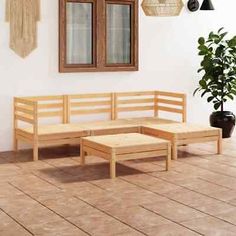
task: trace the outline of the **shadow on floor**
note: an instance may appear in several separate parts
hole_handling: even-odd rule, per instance
[[[79,156],[80,154],[80,150],[78,146],[64,145],[62,146],[53,147],[41,148],[39,150],[39,160],[56,159],[68,157],[72,157]],[[5,163],[18,163],[29,162],[33,161],[33,156],[32,149],[28,149],[26,150],[21,150],[16,153],[12,151],[0,153],[0,163],[4,162]]]
[[[41,173],[45,176],[45,174],[49,178],[53,178],[58,181],[62,183],[67,183],[80,182],[98,180],[105,179],[109,179],[110,177],[109,169],[109,165],[108,161],[103,163],[96,163],[90,164],[83,166],[65,166],[57,168],[49,168],[40,170]],[[127,166],[123,164],[117,162],[116,167],[116,173],[117,177],[122,176],[141,174],[145,172],[143,172],[138,170]]]

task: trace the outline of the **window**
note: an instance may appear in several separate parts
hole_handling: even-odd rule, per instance
[[[60,0],[60,22],[59,45],[59,72],[80,72],[113,71],[133,71],[138,70],[138,4],[137,0]]]

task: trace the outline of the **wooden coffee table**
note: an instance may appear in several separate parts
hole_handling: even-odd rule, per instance
[[[115,179],[116,175],[116,162],[119,161],[129,160],[141,158],[145,158],[162,156],[166,156],[166,170],[168,170],[171,157],[171,142],[161,139],[137,133],[130,133],[128,134],[121,134],[107,135],[86,137],[81,139],[81,143],[80,147],[81,151],[81,165],[85,165],[85,153],[98,156],[107,160],[110,162],[110,177]]]
[[[144,134],[149,135],[160,138],[165,139],[170,141],[172,145],[172,159],[176,160],[177,158],[177,150],[178,146],[185,145],[193,143],[201,143],[205,142],[216,141],[217,143],[217,153],[220,154],[222,153],[222,130],[218,128],[216,128],[191,124],[183,123],[175,123],[171,124],[151,125],[142,126],[141,131]]]

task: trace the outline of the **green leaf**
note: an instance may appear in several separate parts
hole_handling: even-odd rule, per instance
[[[227,32],[220,34],[221,38],[222,39],[229,33]]]
[[[208,96],[207,102],[210,103],[214,98],[214,96],[210,96],[209,98]]]
[[[194,90],[193,95],[193,96],[197,95],[195,94],[201,89],[199,88],[198,88]]]
[[[221,103],[219,102],[214,104],[214,109],[217,110],[218,110],[218,109],[221,105]]]
[[[218,92],[216,90],[212,92],[212,94],[215,98],[216,97],[218,96]]]
[[[203,56],[207,53],[206,52],[200,51],[198,54],[198,55]]]
[[[205,90],[201,95],[202,98],[208,91],[209,90]]]
[[[199,81],[199,85],[204,89],[208,86],[207,85],[206,81],[202,79],[202,80]]]
[[[204,70],[204,68],[200,68],[200,70],[199,68],[197,72],[199,73]]]
[[[222,45],[221,45],[218,47],[217,48],[215,52],[216,57],[220,58],[220,57],[224,52],[224,48],[226,48]]]
[[[204,45],[200,45],[198,48],[199,50],[204,52],[208,52],[208,47]]]
[[[236,36],[232,38],[232,39],[228,41],[228,46],[234,48],[232,47],[236,47]]]
[[[230,94],[225,95],[230,98],[232,100],[234,100],[234,96]]]
[[[224,28],[225,27],[221,27],[218,31],[218,33],[222,33],[221,32]]]
[[[205,43],[205,39],[202,37],[201,36],[198,40],[198,42],[200,45],[204,45]]]

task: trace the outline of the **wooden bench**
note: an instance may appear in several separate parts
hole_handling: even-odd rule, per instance
[[[141,132],[144,134],[149,135],[160,138],[165,139],[170,141],[172,145],[172,159],[176,160],[178,156],[177,154],[177,150],[178,146],[183,145],[185,145],[193,143],[201,143],[205,142],[216,141],[217,143],[217,153],[220,154],[222,153],[222,130],[218,128],[209,127],[205,126],[201,126],[192,124],[182,123],[174,123],[170,124],[152,125],[147,125],[142,127]]]
[[[17,151],[19,141],[33,145],[33,159],[38,161],[38,150],[40,146],[70,144],[74,144],[79,143],[81,137],[95,135],[140,132],[141,125],[150,124],[170,123],[175,121],[168,119],[161,119],[160,116],[162,111],[180,115],[181,121],[186,121],[186,98],[185,94],[155,91],[143,91],[139,92],[111,93],[80,94],[70,95],[43,96],[33,97],[18,97],[14,98],[14,150]],[[127,117],[125,113],[132,114],[132,117]]]
[[[153,137],[136,133],[128,133],[130,134],[125,134],[107,135],[86,137],[81,139],[80,147],[81,155],[81,165],[85,165],[85,153],[89,153],[89,155],[95,155],[105,159],[110,162],[110,177],[115,179],[116,175],[116,162],[119,161],[129,160],[141,158],[146,158],[162,156],[166,156],[166,170],[168,170],[171,157],[171,145],[168,141]]]

